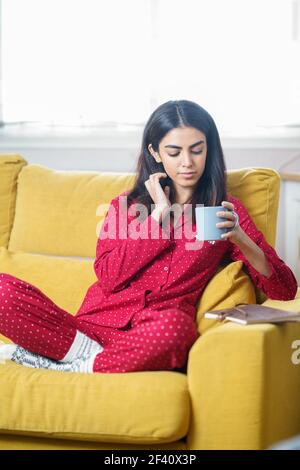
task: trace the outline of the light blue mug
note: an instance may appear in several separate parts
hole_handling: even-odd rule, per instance
[[[220,240],[226,241],[220,236],[224,233],[226,233],[232,230],[232,227],[216,227],[216,223],[228,221],[229,219],[222,217],[216,215],[217,212],[223,211],[229,211],[229,209],[223,206],[206,206],[201,207],[195,207],[196,225],[197,231],[196,238],[201,241]]]

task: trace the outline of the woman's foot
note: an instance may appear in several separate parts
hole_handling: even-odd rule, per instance
[[[93,373],[93,366],[95,358],[99,351],[94,352],[90,355],[85,357],[81,357],[77,358],[72,361],[68,362],[63,362],[54,360],[44,356],[33,353],[17,345],[15,350],[11,356],[11,360],[18,364],[33,368],[40,368],[59,371],[68,372],[72,372]]]
[[[4,364],[7,360],[11,360],[11,358],[17,347],[17,345],[13,344],[7,344],[2,341],[0,341],[0,364]]]

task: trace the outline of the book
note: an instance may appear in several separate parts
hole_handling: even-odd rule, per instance
[[[207,318],[211,318],[235,322],[243,325],[259,323],[273,323],[293,321],[300,321],[300,312],[291,312],[276,308],[265,306],[258,304],[240,304],[235,307],[205,312],[204,317]]]

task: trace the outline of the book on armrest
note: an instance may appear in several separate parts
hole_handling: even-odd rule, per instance
[[[239,323],[245,325],[259,323],[274,323],[292,321],[300,321],[300,312],[291,312],[280,309],[265,306],[258,304],[241,304],[231,308],[227,308],[206,312],[204,315],[205,318],[211,318]]]

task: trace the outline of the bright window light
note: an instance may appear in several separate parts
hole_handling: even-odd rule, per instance
[[[60,125],[143,124],[158,105],[171,99],[188,99],[198,102],[212,115],[221,131],[236,133],[250,128],[300,124],[300,31],[297,32],[297,17],[300,9],[299,0],[53,0],[2,0],[1,29],[3,122],[36,122]]]

